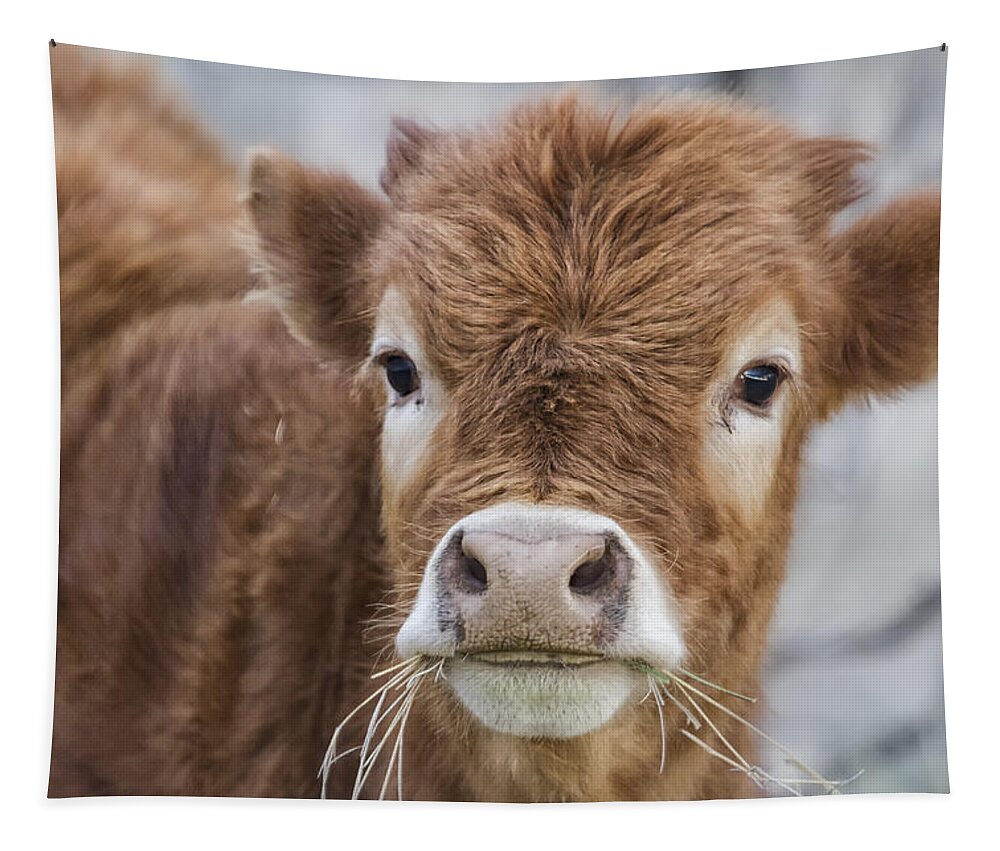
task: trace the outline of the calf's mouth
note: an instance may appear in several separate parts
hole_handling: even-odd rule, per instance
[[[609,660],[605,655],[570,651],[549,650],[543,651],[527,649],[472,653],[464,657],[470,660],[501,666],[563,668],[576,667],[593,664]]]

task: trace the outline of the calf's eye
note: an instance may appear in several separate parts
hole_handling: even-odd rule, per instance
[[[778,367],[767,364],[762,364],[747,368],[740,374],[738,391],[741,400],[754,407],[762,407],[767,404],[774,394],[782,379],[782,372]]]
[[[408,357],[400,355],[393,355],[386,359],[384,365],[387,381],[400,397],[406,397],[415,391],[419,385],[417,369],[412,361]]]

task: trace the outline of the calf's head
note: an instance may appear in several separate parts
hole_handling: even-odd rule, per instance
[[[809,426],[857,395],[888,390],[929,378],[935,363],[938,203],[935,195],[905,199],[836,235],[830,219],[859,194],[854,172],[867,150],[851,140],[807,139],[730,104],[682,104],[637,111],[621,122],[563,98],[517,111],[486,132],[443,133],[397,124],[382,181],[391,204],[385,209],[345,184],[272,156],[255,163],[251,203],[266,269],[293,309],[292,325],[327,350],[358,359],[369,396],[381,411],[382,524],[395,588],[393,642],[399,656],[446,657],[439,703],[491,730],[523,737],[568,738],[589,733],[638,707],[646,679],[631,665],[636,659],[668,672],[682,666],[733,688],[751,687],[785,557],[800,453]],[[363,352],[355,329],[366,322],[368,344]]]

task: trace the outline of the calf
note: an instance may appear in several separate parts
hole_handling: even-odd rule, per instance
[[[731,102],[677,102],[616,119],[567,97],[522,107],[485,132],[441,133],[400,122],[390,142],[383,182],[388,208],[343,179],[313,172],[277,154],[259,154],[252,166],[246,208],[254,266],[280,312],[223,294],[211,308],[182,305],[132,320],[98,348],[64,397],[64,489],[61,513],[60,616],[52,792],[314,795],[326,740],[335,733],[324,764],[327,795],[431,799],[535,801],[735,797],[756,793],[759,780],[742,694],[753,694],[773,604],[783,573],[801,451],[810,427],[852,399],[930,378],[935,364],[938,200],[930,194],[904,199],[836,235],[830,219],[860,194],[854,171],[867,152],[855,141],[803,138]]]

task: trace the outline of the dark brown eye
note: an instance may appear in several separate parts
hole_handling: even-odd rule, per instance
[[[400,355],[394,355],[387,358],[385,362],[385,368],[387,381],[400,397],[407,397],[419,387],[418,375],[415,365],[408,357]]]
[[[782,379],[782,372],[778,367],[766,364],[751,367],[742,372],[739,379],[739,392],[742,400],[752,406],[757,407],[762,407],[767,404],[774,394]]]

